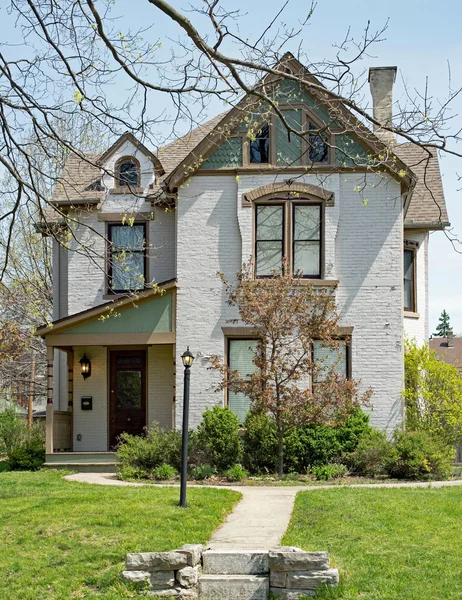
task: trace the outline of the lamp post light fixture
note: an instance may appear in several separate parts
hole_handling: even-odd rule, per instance
[[[81,360],[79,361],[81,366],[81,373],[84,379],[84,380],[91,376],[91,363],[85,353],[84,354]]]
[[[184,382],[183,405],[182,441],[181,481],[180,484],[180,506],[184,508],[186,507],[186,490],[187,480],[188,458],[188,443],[189,411],[190,370],[194,360],[194,357],[190,351],[188,345],[186,352],[181,356],[184,367]]]

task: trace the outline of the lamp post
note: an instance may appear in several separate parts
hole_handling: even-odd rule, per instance
[[[194,357],[190,351],[188,345],[186,352],[181,356],[184,367],[184,382],[183,405],[182,441],[181,481],[180,490],[180,506],[184,508],[186,507],[186,491],[187,479],[188,457],[188,443],[189,409],[190,372],[190,368],[194,360]]]

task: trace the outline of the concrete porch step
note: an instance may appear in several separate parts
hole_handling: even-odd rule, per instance
[[[207,550],[203,552],[203,574],[229,575],[267,575],[269,572],[269,567],[268,552],[257,550]]]
[[[114,464],[118,462],[115,452],[111,452],[56,452],[46,455],[46,463],[81,463],[79,464],[88,463],[94,464],[97,463],[109,463]]]
[[[43,466],[43,468],[47,469],[54,469],[71,470],[79,472],[98,473],[116,473],[118,463],[77,463],[73,462],[65,463],[62,462],[58,463],[54,463],[46,462]]]
[[[204,574],[199,577],[199,598],[202,600],[267,600],[269,593],[269,578],[264,576],[256,575],[238,575],[226,574],[222,575],[214,574]]]
[[[52,454],[47,454],[44,468],[57,469],[66,469],[81,472],[105,472],[116,473],[118,462],[115,452],[56,452]]]

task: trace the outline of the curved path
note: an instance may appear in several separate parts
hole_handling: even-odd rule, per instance
[[[450,486],[462,486],[462,479],[452,481],[432,482],[397,483],[342,485],[292,486],[207,486],[201,485],[196,487],[210,487],[235,490],[242,494],[242,498],[220,528],[215,531],[208,546],[215,549],[268,549],[279,545],[289,523],[296,495],[300,491],[310,491],[318,489],[373,488],[398,488],[402,487],[413,488],[436,488]],[[79,473],[65,476],[65,480],[91,484],[121,486],[142,486],[147,484],[120,481],[115,474],[107,473]],[[168,487],[180,487],[173,484]]]

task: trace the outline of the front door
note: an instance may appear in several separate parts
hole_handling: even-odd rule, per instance
[[[117,443],[117,437],[126,432],[135,435],[141,434],[146,424],[146,352],[141,350],[110,351],[110,412],[109,416],[110,428],[110,447],[113,448]]]

